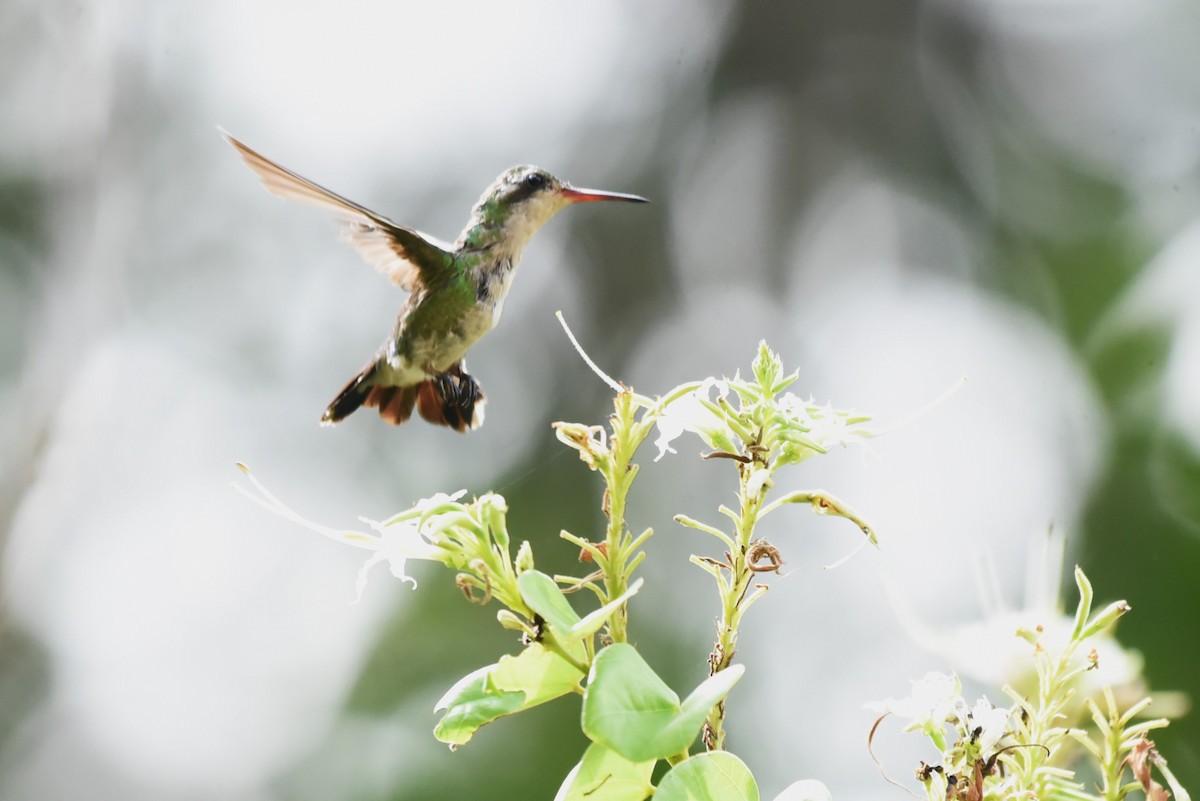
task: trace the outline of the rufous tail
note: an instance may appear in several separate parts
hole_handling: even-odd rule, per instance
[[[410,418],[415,408],[423,419],[434,424],[448,426],[460,432],[476,429],[483,423],[486,398],[476,380],[465,372],[461,363],[414,386],[391,386],[374,383],[378,366],[377,362],[371,364],[347,384],[325,411],[321,419],[321,425],[331,426],[339,422],[361,407],[376,408],[383,420],[393,425],[400,425]]]

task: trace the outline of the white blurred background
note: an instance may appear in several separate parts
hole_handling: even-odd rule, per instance
[[[514,537],[532,540],[542,569],[579,570],[557,531],[600,532],[599,480],[553,439],[551,420],[603,421],[608,391],[579,361],[552,315],[562,309],[594,359],[643,393],[746,367],[763,337],[801,374],[796,390],[897,423],[965,375],[968,383],[941,406],[883,439],[782,473],[780,487],[831,489],[875,522],[884,545],[831,572],[819,569],[858,544],[852,526],[797,510],[773,517],[765,533],[783,552],[788,570],[751,616],[738,653],[750,672],[730,699],[730,746],[751,764],[768,799],[796,778],[821,778],[841,801],[890,793],[865,751],[869,701],[907,694],[909,679],[955,664],[912,643],[893,606],[946,631],[981,618],[989,568],[1007,605],[1021,607],[1028,563],[1054,525],[1105,601],[1125,596],[1135,609],[1120,634],[1146,653],[1150,686],[1198,692],[1200,586],[1200,6],[1188,0],[925,0],[771,4],[665,3],[334,3],[9,0],[0,13],[0,800],[432,798],[549,798],[585,746],[571,699],[491,726],[456,754],[433,741],[433,703],[458,676],[520,647],[482,610],[463,604],[447,573],[419,568],[416,593],[379,571],[360,604],[352,604],[360,555],[271,517],[230,490],[239,459],[304,514],[337,527],[384,516],[438,490],[505,493]],[[644,194],[654,205],[568,210],[533,240],[499,328],[471,352],[471,368],[489,394],[488,425],[465,437],[416,422],[394,430],[364,412],[331,431],[316,424],[323,407],[387,335],[404,296],[359,261],[320,213],[268,197],[217,134],[217,124],[294,170],[402,222],[453,240],[480,191],[507,165],[534,162],[577,184]],[[676,442],[680,455],[643,463],[630,523],[656,529],[632,633],[681,694],[703,678],[717,601],[686,554],[709,545],[670,521],[677,511],[714,522],[736,487],[730,466],[695,459],[701,444]],[[1184,783],[1200,784],[1200,725],[1186,718],[1158,742]],[[923,753],[893,735],[883,756],[902,777]]]

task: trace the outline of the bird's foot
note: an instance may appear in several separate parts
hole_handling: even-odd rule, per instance
[[[437,374],[432,380],[438,397],[442,404],[442,414],[447,424],[460,432],[477,426],[482,421],[476,420],[476,407],[483,398],[481,387],[475,379],[456,365],[451,370]]]

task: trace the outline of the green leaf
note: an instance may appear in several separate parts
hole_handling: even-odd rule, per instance
[[[662,778],[654,797],[654,801],[759,801],[760,796],[757,785],[749,769],[739,758],[728,752],[715,751],[701,754],[679,763]]]
[[[447,710],[434,729],[435,738],[452,746],[466,744],[480,727],[499,718],[520,710],[524,704],[525,696],[524,692],[502,692],[489,688],[488,675],[496,666],[489,665],[466,676],[447,691],[435,706],[435,711]]]
[[[778,355],[771,351],[765,340],[760,340],[758,351],[752,365],[752,370],[759,385],[764,392],[773,394],[773,389],[782,376],[782,362]]]
[[[571,606],[558,584],[550,576],[535,570],[530,570],[521,574],[517,581],[520,592],[527,605],[550,625],[556,637],[564,643],[575,642],[593,634],[600,629],[617,609],[637,593],[642,585],[642,579],[638,580],[623,594],[581,619]]]
[[[745,671],[743,666],[735,665],[706,680],[681,704],[678,697],[642,658],[635,648],[627,644],[615,644],[601,651],[593,662],[583,703],[582,728],[593,741],[607,746],[634,763],[677,755],[691,745],[710,709],[725,697]]]
[[[565,636],[569,639],[582,639],[597,632],[620,607],[639,591],[644,581],[639,578],[620,596],[590,613],[576,623]]]
[[[502,657],[498,663],[480,668],[462,679],[446,692],[435,707],[435,711],[447,710],[434,729],[436,739],[454,746],[466,744],[479,728],[501,717],[524,710],[577,690],[584,673],[567,661],[535,642],[518,655]]]
[[[693,730],[698,729],[712,708],[726,697],[745,672],[744,665],[733,665],[704,681],[683,701],[681,715],[681,724],[687,726],[689,720],[694,720]]]
[[[587,749],[582,759],[567,776],[555,797],[555,801],[642,801],[654,791],[650,781],[655,760],[632,762],[600,744],[594,743]]]
[[[557,584],[551,577],[537,570],[529,570],[518,576],[517,583],[522,597],[532,610],[542,617],[546,622],[561,632],[568,632],[580,619]]]
[[[540,643],[533,643],[517,656],[506,655],[502,657],[490,673],[491,688],[501,693],[517,691],[523,692],[525,697],[522,709],[537,705],[577,690],[584,675],[582,671],[557,654],[546,650]]]

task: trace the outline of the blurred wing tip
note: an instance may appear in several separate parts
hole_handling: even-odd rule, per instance
[[[222,139],[243,154],[250,152],[254,152],[222,126],[216,125],[217,130]]]

